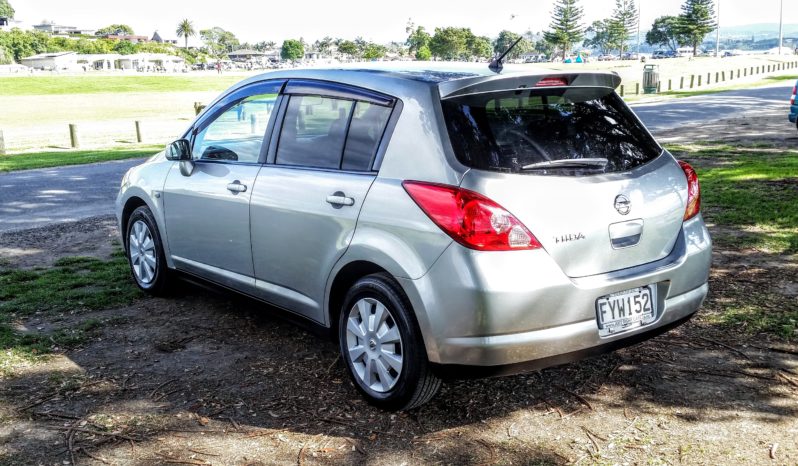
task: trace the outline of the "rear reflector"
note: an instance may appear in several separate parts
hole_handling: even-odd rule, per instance
[[[700,186],[697,174],[693,168],[689,163],[682,161],[678,161],[679,164],[683,170],[687,179],[688,189],[688,198],[684,216],[685,221],[697,215],[700,211]]]
[[[433,222],[456,241],[466,247],[483,251],[501,251],[539,249],[541,245],[531,232],[515,217],[499,205],[478,193],[453,186],[412,181],[404,181],[403,186],[409,195]]]
[[[542,79],[535,84],[535,87],[545,87],[564,86],[568,86],[568,82],[565,78],[559,77],[548,77]]]

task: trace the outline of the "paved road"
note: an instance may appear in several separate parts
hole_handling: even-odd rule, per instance
[[[699,125],[706,122],[711,122],[726,118],[749,117],[764,113],[783,112],[786,126],[789,109],[789,102],[793,85],[778,84],[774,86],[751,89],[743,89],[701,96],[665,100],[658,102],[633,104],[632,108],[653,133],[663,130],[677,128],[683,125]]]
[[[89,217],[113,213],[114,201],[123,175],[130,167],[142,163],[143,159],[128,160],[45,169],[40,169],[0,174],[0,232],[44,226],[50,224],[78,220]]]
[[[124,161],[0,174],[0,232],[35,227],[112,213],[114,199],[124,172],[130,167],[139,164],[141,160]],[[786,118],[791,86],[781,85],[762,88],[739,90],[709,95],[633,105],[634,110],[653,132],[674,128],[683,125],[695,125],[725,118],[755,115],[759,113],[783,111]]]

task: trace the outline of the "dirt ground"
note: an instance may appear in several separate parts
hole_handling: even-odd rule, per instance
[[[775,256],[752,250],[715,248],[710,295],[698,317],[684,326],[645,343],[590,360],[512,377],[446,383],[437,397],[426,406],[406,413],[384,413],[363,402],[346,376],[335,345],[290,322],[268,306],[227,293],[187,284],[170,299],[144,298],[130,307],[56,316],[39,315],[18,324],[30,332],[52,332],[91,320],[100,322],[84,346],[55,355],[44,363],[18,367],[13,376],[0,378],[0,464],[212,464],[216,465],[311,464],[798,464],[798,346],[776,341],[765,335],[731,334],[710,319],[724,308],[732,294],[763,288],[797,302],[798,264],[795,256]],[[112,218],[98,219],[0,237],[0,257],[15,267],[47,266],[57,257],[76,255],[110,256],[116,230]],[[745,133],[751,121],[721,122],[730,129],[716,138],[747,142],[768,139],[768,124]],[[660,138],[695,138],[699,135],[676,129]],[[784,143],[797,144],[795,130],[773,138]]]

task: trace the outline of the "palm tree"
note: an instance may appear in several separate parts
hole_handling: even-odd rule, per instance
[[[196,35],[196,32],[191,21],[185,19],[180,22],[176,31],[177,37],[185,37],[185,48],[188,49],[188,41],[189,37]]]

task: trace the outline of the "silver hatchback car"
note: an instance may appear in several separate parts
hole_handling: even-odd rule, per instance
[[[618,348],[651,337],[688,320],[706,297],[712,242],[701,216],[699,184],[694,169],[662,149],[616,93],[618,75],[601,73],[494,73],[477,65],[411,66],[402,68],[289,70],[263,74],[243,81],[222,94],[200,114],[181,138],[124,176],[117,201],[117,216],[133,275],[140,289],[156,294],[166,292],[178,272],[210,281],[302,316],[329,331],[337,341],[355,386],[371,403],[387,409],[409,409],[432,399],[444,378],[502,375],[552,366]]]

